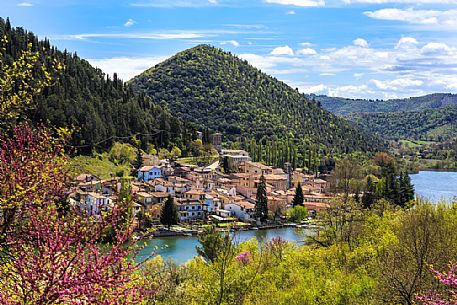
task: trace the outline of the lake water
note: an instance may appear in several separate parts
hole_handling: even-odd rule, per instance
[[[197,256],[196,246],[200,246],[196,236],[191,236],[187,237],[167,237],[155,238],[146,241],[146,245],[138,254],[136,258],[137,261],[141,261],[150,256],[152,252],[156,252],[164,258],[164,259],[171,258],[179,264],[184,263],[196,256]],[[236,232],[235,239],[239,242],[250,240],[252,238],[256,238],[260,241],[269,241],[273,238],[279,236],[288,241],[294,242],[302,245],[306,235],[309,231],[305,229],[287,227],[283,228],[262,230],[242,231]]]
[[[425,197],[437,203],[440,199],[450,200],[457,196],[457,172],[445,172],[425,171],[421,171],[417,174],[410,175],[417,194],[422,197]]]

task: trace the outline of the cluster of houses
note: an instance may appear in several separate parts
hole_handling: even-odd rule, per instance
[[[311,214],[327,208],[332,196],[328,194],[330,182],[304,173],[299,170],[291,171],[290,166],[285,170],[269,166],[256,162],[252,162],[247,152],[243,150],[221,150],[221,160],[225,159],[234,171],[230,173],[222,173],[219,160],[206,167],[201,167],[176,161],[160,160],[155,156],[143,155],[143,165],[138,171],[137,177],[131,181],[134,201],[134,213],[142,212],[148,215],[153,222],[159,222],[162,206],[169,196],[173,197],[178,211],[179,222],[184,222],[206,221],[225,222],[236,221],[251,222],[255,221],[254,217],[256,192],[261,176],[265,177],[268,204],[268,208],[273,218],[280,219],[291,205],[298,182],[302,186],[304,197],[304,204]],[[95,216],[108,209],[116,203],[121,185],[120,178],[102,180],[90,174],[83,174],[76,177],[71,198],[72,203],[78,206],[89,214]]]

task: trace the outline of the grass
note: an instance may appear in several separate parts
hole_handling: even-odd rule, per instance
[[[193,165],[198,165],[202,160],[202,158],[200,157],[182,157],[184,158],[179,158],[178,161]],[[219,158],[219,156],[218,155],[214,155],[210,157],[204,163],[209,165]]]
[[[412,148],[424,145],[426,145],[434,143],[434,142],[429,141],[417,140],[400,140],[400,143],[402,143],[402,145],[407,147]]]
[[[72,158],[69,165],[70,169],[70,172],[76,176],[82,173],[89,173],[97,176],[103,179],[107,179],[118,174],[122,172],[127,176],[130,172],[131,168],[129,164],[121,164],[117,165],[110,161],[106,153],[95,156],[79,156]]]

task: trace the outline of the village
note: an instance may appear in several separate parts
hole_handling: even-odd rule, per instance
[[[206,166],[199,166],[176,160],[159,160],[158,156],[142,154],[142,165],[137,171],[137,177],[125,178],[114,177],[103,180],[91,174],[80,174],[74,179],[70,197],[70,202],[88,214],[97,217],[117,203],[122,179],[130,179],[133,197],[133,210],[135,225],[140,230],[156,228],[154,235],[182,235],[198,233],[197,228],[207,224],[213,224],[223,228],[228,226],[238,229],[257,229],[260,225],[254,215],[257,189],[262,175],[265,182],[267,198],[268,216],[269,222],[262,227],[272,227],[284,225],[288,222],[287,211],[292,208],[292,203],[298,184],[303,190],[303,204],[310,218],[328,207],[333,196],[330,191],[330,176],[309,174],[301,169],[293,170],[288,163],[283,170],[252,161],[248,153],[244,150],[219,149],[219,158]],[[159,222],[164,203],[170,195],[174,199],[178,216],[179,228],[168,232]],[[230,172],[224,171],[224,167],[231,168]]]

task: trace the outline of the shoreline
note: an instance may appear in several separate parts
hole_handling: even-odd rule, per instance
[[[139,236],[139,240],[141,240],[165,237],[191,237],[196,236],[202,231],[198,230],[175,231],[161,230],[156,230],[156,231],[149,233],[144,234],[143,236]],[[234,229],[233,227],[230,231],[236,231],[234,232],[243,231],[250,231],[265,230],[287,228],[291,228],[289,227],[304,229],[311,229],[314,225],[306,224],[287,223],[285,224],[278,224],[266,225],[258,227],[252,226],[254,227],[243,227]],[[217,228],[221,231],[226,232],[229,230],[222,228]]]

